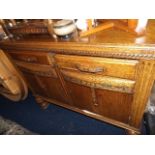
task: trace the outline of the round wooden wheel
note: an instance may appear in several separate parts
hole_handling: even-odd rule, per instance
[[[26,84],[23,78],[23,77],[16,67],[13,64],[7,55],[1,50],[0,51],[0,94],[9,99],[13,101],[18,101],[23,100],[27,97],[28,93],[28,89]]]

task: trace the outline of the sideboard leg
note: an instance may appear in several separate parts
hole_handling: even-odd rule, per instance
[[[42,99],[40,96],[34,95],[36,101],[40,106],[42,109],[46,109],[48,107],[49,103]]]
[[[126,134],[129,135],[140,135],[141,133],[137,131],[125,129]]]

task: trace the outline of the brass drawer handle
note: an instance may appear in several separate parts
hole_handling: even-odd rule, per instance
[[[24,57],[19,57],[19,59],[26,62],[37,63],[37,58],[35,57],[26,57],[28,58]]]
[[[31,57],[27,58],[27,61],[30,62],[37,62],[37,59],[34,57],[29,58]]]
[[[95,73],[104,72],[105,70],[105,68],[101,67],[93,67],[92,69],[92,66],[87,66],[85,65],[83,66],[79,64],[75,66],[77,67],[76,68],[81,71],[84,72]]]

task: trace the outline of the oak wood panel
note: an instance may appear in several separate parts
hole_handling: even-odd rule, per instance
[[[135,91],[132,105],[131,110],[131,114],[130,125],[136,127],[136,128],[140,128],[141,122],[144,112],[145,109],[148,102],[148,99],[151,93],[151,90],[153,86],[154,81],[155,67],[155,61],[147,60],[142,60],[141,59],[139,68],[137,72],[137,82],[135,86]]]
[[[55,70],[52,66],[47,65],[43,65],[30,63],[26,63],[21,61],[16,61],[16,60],[14,61],[16,65],[20,67],[24,72],[33,73],[31,74],[35,73],[35,75],[44,76],[50,77],[57,78],[57,74]]]
[[[92,105],[93,101],[91,89],[88,87],[79,85],[74,83],[68,82],[66,80],[66,85],[69,92],[71,96],[72,100],[74,106],[78,108],[83,110],[87,110],[93,112],[93,108]]]
[[[15,61],[16,64],[21,70],[24,74],[32,90],[37,94],[43,95],[43,96],[55,99],[59,101],[61,101],[66,103],[70,103],[70,101],[69,101],[58,77],[56,72],[52,66],[44,65],[33,64],[17,61]]]
[[[129,119],[133,95],[124,93],[109,91],[105,90],[97,89],[94,90],[95,93],[96,103],[94,103],[92,93],[93,93],[91,88],[66,81],[66,84],[67,86],[73,101],[73,106],[80,109],[84,111],[91,112],[95,114],[98,114],[121,122],[128,123]]]
[[[84,72],[93,73],[97,74],[110,76],[124,78],[131,79],[135,79],[135,72],[138,61],[136,60],[131,60],[115,59],[105,58],[91,57],[77,56],[61,55],[57,55],[56,53],[55,58],[59,68],[65,68],[74,70],[78,70]]]
[[[133,96],[132,94],[128,94],[119,92],[115,92],[106,90],[96,89],[96,95],[97,103],[96,110],[97,108],[97,113],[106,117],[112,118],[112,119],[120,121],[126,123],[128,123],[131,109],[132,99],[133,101]]]
[[[39,94],[43,96],[46,96],[46,91],[43,90],[45,89],[42,85],[41,83],[40,85],[40,81],[38,84],[38,80],[36,79],[38,79],[36,75],[35,77],[35,75],[30,73],[30,74],[23,72],[25,71],[21,69],[21,70],[23,73],[26,79],[29,86],[33,91],[34,93]]]
[[[39,84],[40,83],[39,85],[43,87],[41,89],[46,92],[46,96],[44,97],[48,96],[47,97],[55,99],[59,101],[66,102],[64,103],[69,103],[68,99],[65,93],[59,80],[57,79],[45,77],[36,77],[39,79],[37,80]]]
[[[47,56],[47,53],[36,51],[36,54],[33,50],[33,52],[27,51],[21,51],[23,52],[19,51],[18,52],[16,51],[13,50],[9,51],[9,53],[13,59],[20,61],[31,63],[45,64],[49,64]]]
[[[135,81],[124,79],[117,78],[106,76],[90,74],[83,73],[71,71],[65,70],[61,70],[62,73],[65,79],[65,80],[82,85],[94,88],[104,89],[109,90],[128,93],[133,93],[134,89]]]

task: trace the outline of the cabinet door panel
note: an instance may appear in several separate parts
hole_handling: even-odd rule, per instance
[[[38,80],[36,79],[38,79],[35,75],[26,73],[22,70],[21,70],[23,73],[26,79],[28,84],[31,89],[31,91],[32,89],[34,93],[44,96],[46,96],[46,92],[44,91],[43,90],[40,85],[39,83],[38,85]]]
[[[101,76],[97,75],[92,75],[84,73],[74,72],[73,71],[61,70],[61,72],[63,76],[73,101],[75,107],[95,113],[112,119],[126,123],[128,123],[129,118],[130,114],[131,105],[133,97],[133,93],[135,81],[128,80],[124,79],[119,79],[108,77]]]
[[[133,99],[133,95],[131,94],[123,93],[119,92],[116,92],[105,90],[98,89],[94,92],[96,92],[97,104],[99,106],[95,107],[97,108],[97,113],[104,116],[120,121],[126,123],[128,122],[131,108],[131,104]]]
[[[93,110],[91,106],[92,104],[92,96],[91,89],[88,87],[80,85],[70,82],[66,81],[66,85],[71,96],[72,100],[74,106],[80,108],[82,110],[86,110],[94,112],[93,111]]]
[[[57,100],[58,101],[66,103],[70,102],[68,101],[64,91],[59,80],[60,79],[54,78],[39,76],[38,75],[25,73],[25,76],[29,84],[34,92],[42,96]]]
[[[15,62],[17,65],[21,70],[24,74],[27,80],[29,85],[35,93],[48,98],[54,99],[61,102],[65,103],[69,103],[69,101],[64,89],[63,88],[60,80],[55,70],[52,66],[47,65],[43,65],[28,63],[16,61]]]

